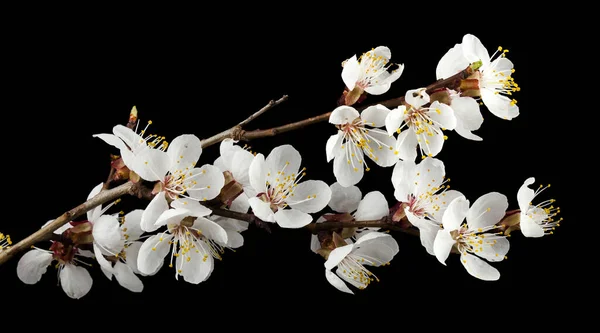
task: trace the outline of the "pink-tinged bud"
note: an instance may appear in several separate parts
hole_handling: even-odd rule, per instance
[[[50,248],[53,254],[53,258],[63,264],[72,262],[73,259],[78,249],[71,245],[66,245],[59,241],[54,241]]]
[[[91,222],[87,221],[81,221],[79,222],[72,222],[70,223],[73,227],[66,230],[63,234],[66,238],[70,239],[75,245],[92,244],[93,242],[92,230],[93,226]]]
[[[232,203],[239,195],[243,193],[243,186],[233,178],[233,177],[230,171],[223,172],[225,180],[225,184],[222,189],[220,193],[215,200],[219,203],[225,205],[229,207]]]
[[[125,180],[129,179],[130,175],[130,171],[123,161],[119,156],[115,155],[111,155],[111,166],[115,171],[112,180]]]
[[[430,95],[430,100],[432,104],[435,101],[448,105],[450,105],[451,101],[450,95],[447,89],[444,88],[437,91],[432,92]]]
[[[344,101],[343,105],[351,106],[358,102],[362,102],[366,98],[366,94],[364,90],[360,87],[356,86],[353,90],[348,92],[346,89],[344,92]]]
[[[133,106],[132,110],[130,112],[129,119],[127,125],[127,127],[133,130],[136,127],[138,118],[138,112],[136,106]]]
[[[405,219],[406,216],[405,211],[406,204],[402,202],[399,202],[393,206],[390,210],[390,214],[392,214],[392,221],[395,222],[400,222]]]

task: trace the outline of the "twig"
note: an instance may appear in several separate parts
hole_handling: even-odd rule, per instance
[[[285,95],[276,101],[271,100],[267,105],[258,111],[253,114],[245,120],[241,122],[237,125],[233,127],[215,135],[209,138],[201,140],[202,149],[220,142],[227,138],[231,138],[239,141],[244,132],[242,127],[250,122],[262,114],[271,109],[284,102],[289,98]]]
[[[331,112],[328,112],[323,114],[300,121],[269,129],[249,131],[244,131],[239,139],[242,141],[248,141],[259,138],[274,136],[278,134],[294,130],[300,129],[306,126],[326,121],[330,118]],[[468,78],[475,71],[470,65],[462,71],[448,78],[441,80],[439,80],[427,86],[426,91],[429,94],[439,89],[443,88],[456,89],[460,86],[461,80]],[[363,106],[356,108],[360,111],[372,105],[381,104],[389,108],[396,107],[403,104],[404,100],[404,96],[391,99],[385,101]]]
[[[50,223],[6,250],[1,252],[0,253],[0,265],[7,261],[16,254],[29,248],[36,243],[43,240],[48,239],[51,234],[57,229],[65,224],[82,215],[88,211],[100,205],[114,200],[126,194],[135,194],[137,185],[131,182],[128,182],[115,188],[108,190],[104,190],[92,198],[76,207],[66,212]]]

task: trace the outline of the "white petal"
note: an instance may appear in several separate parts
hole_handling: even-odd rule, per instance
[[[178,208],[176,209],[169,209],[165,211],[159,216],[154,225],[157,229],[162,226],[174,224],[180,224],[182,220],[186,217],[191,216],[191,212],[186,209],[182,208]]]
[[[124,216],[124,221],[121,228],[128,237],[127,240],[130,241],[136,240],[140,238],[144,231],[141,228],[141,224],[142,216],[145,211],[141,209],[137,209],[130,212]]]
[[[490,58],[489,54],[487,50],[478,38],[470,34],[466,34],[463,38],[462,42],[462,46],[464,57],[471,63],[481,60],[483,63],[483,65],[489,64]]]
[[[95,221],[93,225],[92,233],[94,240],[103,250],[108,251],[108,254],[114,255],[120,253],[124,247],[125,242],[119,222],[116,217],[109,215],[103,215]]]
[[[442,218],[442,223],[445,230],[449,231],[458,230],[461,224],[464,220],[469,210],[469,202],[463,195],[451,201],[448,206]]]
[[[460,259],[467,272],[473,276],[482,280],[490,281],[494,281],[500,279],[500,274],[498,270],[490,265],[486,262],[479,258],[473,255],[467,253],[466,255],[461,255]]]
[[[93,281],[88,271],[84,268],[80,266],[76,266],[71,264],[66,264],[60,272],[60,283],[65,293],[70,297],[74,299],[78,299],[86,295],[90,290],[92,286]]]
[[[354,248],[352,252],[353,255],[360,257],[364,259],[363,265],[380,266],[384,264],[389,263],[398,252],[399,248],[397,242],[391,235],[378,232],[371,232],[364,236],[360,237],[354,245]]]
[[[213,163],[213,165],[218,168],[223,172],[228,171],[229,167],[225,166],[222,156],[219,156]]]
[[[405,116],[404,112],[406,111],[406,106],[402,105],[390,111],[387,115],[385,119],[385,124],[388,135],[392,136],[399,129],[401,125],[404,120]]]
[[[422,245],[430,255],[435,255],[434,248],[434,242],[440,228],[439,226],[432,222],[427,220],[422,219],[418,225],[419,231],[420,240]]]
[[[411,128],[400,133],[397,138],[396,150],[399,152],[399,158],[404,161],[414,161],[417,157],[417,150],[416,150],[418,142],[417,141],[417,136]]]
[[[175,174],[177,170],[184,170],[187,168],[192,168],[197,162],[200,157],[202,150],[200,139],[194,135],[187,134],[185,135],[180,135],[171,141],[166,152],[170,161],[170,166],[169,171],[174,174]]]
[[[224,166],[223,172],[224,171],[231,169],[233,156],[237,151],[241,150],[241,147],[235,145],[235,141],[231,139],[227,138],[221,142],[220,147],[220,157]]]
[[[441,220],[449,204],[455,199],[464,195],[460,192],[455,190],[447,190],[441,194],[436,196],[439,197],[438,202],[439,209],[435,212],[431,212],[432,216],[436,217],[437,220],[441,222]]]
[[[533,199],[535,195],[535,191],[528,187],[535,182],[535,177],[531,177],[526,179],[524,183],[518,191],[517,196],[518,204],[520,209],[522,213],[526,213],[529,208],[530,204]]]
[[[142,215],[141,222],[141,227],[143,231],[150,232],[155,230],[159,228],[155,226],[156,221],[162,213],[169,209],[169,206],[165,197],[165,192],[161,191],[153,198],[144,211]]]
[[[190,215],[195,217],[206,216],[212,213],[212,210],[204,206],[197,201],[192,199],[186,198],[180,198],[171,202],[171,207],[177,209],[184,209],[188,211]]]
[[[361,200],[362,194],[359,188],[355,186],[344,187],[336,182],[330,186],[331,194],[331,199],[328,205],[331,209],[339,213],[351,213],[357,209]]]
[[[436,158],[427,157],[420,162],[416,168],[416,172],[412,176],[414,181],[413,194],[418,197],[422,194],[429,192],[435,192],[442,184],[445,174],[445,167],[443,162]]]
[[[399,161],[395,166],[392,173],[392,183],[395,189],[395,197],[399,202],[403,202],[407,200],[409,194],[412,194],[412,191],[414,180],[417,176],[417,166],[414,162],[414,160],[406,160],[402,161]]]
[[[365,90],[368,94],[375,95],[380,95],[386,93],[391,87],[391,83],[387,82],[390,75],[388,74],[385,78],[379,77],[381,78],[378,83],[371,83],[371,85],[366,87]]]
[[[270,206],[270,203],[265,202],[256,197],[254,197],[249,199],[249,203],[251,207],[254,214],[264,222],[275,222],[275,217],[273,212]]]
[[[204,236],[221,244],[227,244],[228,240],[227,236],[227,232],[221,226],[214,222],[210,220],[203,217],[199,217],[194,221],[193,228],[195,229],[204,235]]]
[[[190,261],[185,260],[181,254],[178,258],[177,256],[176,264],[177,268],[181,267],[182,272],[181,274],[186,282],[197,284],[208,279],[214,268],[214,258],[210,255],[204,257],[202,254],[195,251],[189,251],[188,253]],[[210,253],[203,242],[196,242],[196,246],[202,247],[204,253]]]
[[[170,169],[171,163],[167,153],[156,149],[146,149],[135,157],[131,169],[139,175],[143,179],[149,181],[162,181],[167,173]]]
[[[128,247],[124,249],[126,256],[126,264],[129,265],[133,272],[137,274],[142,274],[139,270],[137,265],[138,261],[138,257],[139,251],[143,243],[143,242],[139,241],[135,241],[129,244],[128,243]]]
[[[464,138],[475,141],[482,141],[483,139],[477,135],[474,134],[469,130],[465,128],[460,124],[457,124],[455,130],[458,134]]]
[[[501,72],[505,74],[505,76],[509,76],[511,73],[511,71],[514,67],[513,63],[508,58],[504,57],[498,57],[491,63],[489,67],[494,70],[498,73]]]
[[[379,132],[374,130],[370,130],[368,134],[371,137],[367,139],[367,144],[369,147],[371,152],[368,156],[378,165],[384,167],[388,167],[394,165],[398,161],[399,157],[399,152],[395,149],[396,143],[396,139],[384,132]]]
[[[408,90],[405,95],[405,100],[407,103],[415,108],[419,108],[424,105],[430,102],[430,96],[426,93],[426,89],[424,88],[420,88],[418,89]]]
[[[445,261],[448,257],[451,251],[452,247],[456,244],[456,240],[453,239],[448,229],[443,230],[438,230],[437,234],[433,243],[433,251],[436,257],[442,264],[446,265]]]
[[[486,238],[483,239],[484,244],[480,248],[480,250],[477,255],[489,261],[493,262],[502,261],[508,252],[510,248],[510,244],[507,238],[503,237],[498,238],[493,234],[485,233]]]
[[[516,104],[511,106],[511,99],[503,95],[499,94],[495,94],[493,90],[487,89],[480,89],[481,95],[483,102],[490,112],[496,116],[503,119],[510,120],[518,116],[519,114],[519,108]]]
[[[108,144],[117,148],[121,150],[126,150],[128,149],[124,142],[119,138],[116,136],[112,134],[96,134],[92,136],[95,137],[99,138]]]
[[[17,265],[17,275],[22,282],[26,284],[34,284],[38,282],[46,271],[53,259],[52,253],[47,252],[36,249],[32,249],[21,257]]]
[[[95,221],[101,214],[102,209],[102,205],[100,205],[87,212],[87,217],[88,221]],[[104,184],[100,183],[92,189],[87,198],[87,200],[89,200],[95,196],[100,193]],[[62,234],[63,230],[59,233]],[[54,232],[57,233],[58,230]]]
[[[520,227],[522,234],[526,237],[532,237],[536,238],[544,236],[544,229],[539,225],[530,217],[525,214],[520,214]]]
[[[231,210],[237,212],[243,213],[247,213],[250,208],[250,206],[248,202],[249,199],[246,193],[242,193],[234,200],[233,200],[229,208]]]
[[[345,155],[335,156],[333,165],[335,178],[339,184],[346,187],[354,185],[358,183],[362,178],[364,174],[364,167],[354,160],[354,166],[350,163]],[[358,151],[357,155],[359,159],[363,159],[362,151]]]
[[[500,193],[496,192],[492,192],[482,196],[475,201],[471,207],[466,218],[470,230],[492,226],[500,221],[505,215],[508,204],[507,197]]]
[[[103,252],[99,246],[95,243],[94,242],[93,247],[96,261],[98,262],[104,273],[110,281],[111,278],[112,280],[112,275],[114,272],[112,264],[104,257]]]
[[[362,111],[360,116],[365,123],[370,126],[375,127],[381,127],[385,126],[386,118],[390,112],[388,108],[380,104],[375,105],[367,107],[366,109]]]
[[[387,201],[385,197],[381,192],[377,191],[374,191],[367,193],[360,203],[353,217],[358,221],[377,220],[382,218],[388,215],[389,209]]]
[[[297,174],[301,164],[301,155],[292,145],[282,145],[273,149],[266,159],[265,161],[268,171],[271,175],[271,179],[274,179],[278,177],[278,172],[282,172],[286,175]],[[270,179],[267,175],[268,182]],[[273,180],[271,183],[275,183]]]
[[[436,76],[438,80],[447,78],[453,75],[458,73],[466,68],[470,63],[465,57],[463,53],[462,44],[456,44],[455,47],[451,48],[441,59],[438,64],[436,70]]]
[[[391,52],[389,48],[385,46],[378,46],[373,50],[366,53],[372,53],[375,57],[379,57],[380,56],[386,60],[390,61],[389,60],[391,57]]]
[[[111,271],[110,271],[101,266],[100,268],[102,272],[107,278],[108,279],[110,280],[108,281],[112,281],[113,274],[111,269]]]
[[[327,279],[330,284],[339,290],[346,293],[354,294],[348,287],[345,282],[330,270],[325,270],[326,279]]]
[[[483,118],[480,111],[479,103],[474,99],[470,97],[457,97],[452,99],[451,107],[457,120],[457,125],[459,125],[466,130],[471,131],[479,129],[483,122]]]
[[[287,202],[291,208],[299,210],[306,213],[315,213],[321,211],[330,201],[332,194],[330,187],[324,181],[308,180],[297,184],[293,191],[293,197],[288,197]]]
[[[142,292],[143,288],[143,284],[141,280],[137,277],[129,266],[119,261],[114,265],[114,273],[115,277],[121,286],[133,292]]]
[[[350,91],[353,90],[359,78],[361,73],[361,69],[355,54],[354,56],[346,61],[343,68],[341,75],[342,79],[346,86]]]
[[[310,247],[311,251],[318,254],[317,250],[321,249],[321,245],[317,235],[313,234],[312,236],[311,234],[311,242]],[[316,223],[321,223],[327,220],[323,217],[325,216],[322,216],[317,219]],[[327,215],[331,215],[329,214],[324,214]]]
[[[286,209],[277,211],[274,215],[275,220],[280,227],[287,228],[300,228],[305,226],[309,224],[313,220],[312,216],[300,210],[296,209]]]
[[[134,132],[133,130],[125,126],[121,125],[117,125],[113,127],[113,134],[122,140],[132,151],[136,147],[141,145],[145,146],[146,144],[142,137]]]
[[[438,101],[434,101],[430,106],[431,110],[427,113],[433,121],[436,126],[450,130],[452,130],[456,127],[457,121],[454,111],[451,107]]]
[[[144,274],[151,275],[155,273],[161,267],[165,257],[168,253],[171,247],[169,241],[171,240],[172,236],[168,234],[161,233],[161,234],[154,235],[145,240],[140,249],[138,255],[138,260],[137,264],[139,271]]]
[[[192,197],[201,200],[210,200],[216,197],[220,192],[224,185],[224,181],[225,181],[223,173],[216,167],[210,164],[206,164],[201,167],[192,169],[189,173],[190,175],[191,173],[190,180],[196,182],[193,184],[188,183],[188,186],[193,186],[186,191]]]
[[[232,165],[230,170],[235,180],[244,186],[250,186],[249,175],[249,171],[250,165],[254,159],[254,155],[248,151],[243,149],[241,149],[233,155],[232,161]]]
[[[241,221],[234,219],[214,216],[210,219],[217,223],[227,231],[229,236],[229,231],[234,231],[238,233],[242,232],[248,229],[249,223],[244,221]],[[230,242],[229,240],[228,243]]]
[[[353,244],[349,244],[341,247],[338,247],[331,251],[327,260],[324,264],[324,265],[327,270],[331,270],[335,267],[353,250],[354,246]]]
[[[54,234],[59,235],[60,235],[65,231],[73,227],[70,223],[66,223],[64,224],[53,232]],[[43,228],[54,221],[55,220],[50,220],[46,222],[41,228]]]
[[[420,147],[424,152],[425,156],[426,155],[436,156],[442,150],[444,142],[444,135],[440,128],[436,128],[436,130],[431,132],[432,135],[428,135],[424,132],[417,136],[417,140]]]
[[[345,106],[340,106],[335,109],[330,115],[329,122],[336,125],[341,125],[345,124],[352,123],[355,119],[361,117],[358,111],[352,107],[343,105]]]
[[[331,161],[334,157],[342,151],[341,147],[343,139],[342,131],[338,131],[338,133],[334,135],[330,136],[326,144],[326,148],[327,162]],[[336,147],[338,151],[336,153]]]
[[[243,246],[244,242],[244,238],[243,237],[239,232],[235,231],[226,230],[227,236],[228,242],[227,240],[226,246],[229,248],[235,249],[240,247]]]
[[[252,187],[259,193],[264,193],[266,190],[266,175],[267,173],[266,168],[266,164],[265,160],[264,155],[260,153],[254,156],[253,160],[250,165],[249,170],[249,180]]]

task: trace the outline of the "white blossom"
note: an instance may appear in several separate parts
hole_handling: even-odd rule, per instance
[[[528,187],[535,182],[535,178],[531,177],[526,180],[517,193],[517,198],[520,210],[520,229],[524,236],[529,237],[541,237],[548,234],[552,234],[555,227],[560,226],[560,222],[562,218],[555,220],[555,216],[560,213],[560,207],[555,208],[552,204],[556,201],[553,199],[543,201],[535,205],[532,204],[533,199],[546,189],[550,187],[550,184],[545,187],[541,185],[534,191]]]
[[[380,95],[386,92],[390,89],[392,83],[400,77],[404,68],[404,64],[400,64],[391,73],[387,70],[393,65],[389,62],[391,57],[391,51],[386,46],[380,46],[363,54],[357,59],[356,55],[345,61],[343,65],[342,78],[349,91],[353,91],[357,87],[366,92],[372,95]]]

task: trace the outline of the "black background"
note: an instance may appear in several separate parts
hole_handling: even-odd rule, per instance
[[[42,304],[43,312],[56,316],[78,308],[102,308],[108,316],[126,308],[138,308],[148,316],[182,311],[200,316],[250,316],[259,322],[283,315],[292,318],[327,318],[343,313],[368,322],[416,315],[480,313],[501,323],[509,318],[530,318],[535,323],[545,322],[553,311],[564,313],[576,294],[570,272],[581,272],[573,259],[576,249],[571,246],[577,228],[567,188],[570,177],[568,153],[558,148],[568,141],[564,119],[558,115],[561,107],[552,104],[559,70],[555,46],[561,42],[554,17],[516,16],[509,24],[479,15],[445,13],[418,18],[378,8],[375,16],[370,11],[316,16],[316,11],[293,17],[294,10],[281,14],[258,12],[242,19],[218,16],[209,24],[210,12],[186,18],[168,14],[153,16],[137,13],[92,18],[91,12],[28,21],[24,21],[3,32],[4,80],[8,87],[4,94],[5,193],[9,198],[0,230],[18,241],[58,215],[84,201],[91,188],[106,179],[110,153],[118,153],[91,134],[109,133],[115,124],[124,124],[133,105],[137,106],[142,121],[153,120],[152,131],[170,138],[190,132],[204,139],[237,123],[272,100],[288,93],[289,101],[250,124],[247,129],[268,128],[333,110],[344,87],[340,74],[342,60],[380,45],[391,47],[392,61],[406,64],[403,75],[384,96],[369,96],[368,103],[403,95],[405,91],[433,83],[438,60],[466,33],[476,34],[491,53],[500,45],[510,50],[508,57],[516,64],[515,80],[523,89],[517,94],[521,115],[512,121],[501,120],[482,107],[485,122],[477,134],[485,139],[481,142],[469,141],[452,132],[438,157],[444,161],[452,187],[464,193],[472,202],[483,194],[496,190],[508,196],[511,209],[517,209],[516,192],[527,177],[536,176],[536,183],[553,184],[545,198],[554,197],[563,211],[564,223],[554,235],[538,239],[526,239],[519,234],[512,236],[508,260],[494,265],[502,272],[499,282],[483,282],[468,275],[454,255],[446,268],[426,253],[416,238],[394,233],[401,250],[389,267],[372,269],[381,280],[353,296],[340,293],[325,280],[323,259],[309,250],[310,234],[304,230],[283,230],[274,226],[272,234],[253,227],[244,233],[245,245],[234,253],[228,251],[207,282],[195,285],[175,280],[173,272],[165,267],[157,276],[144,278],[144,293],[132,293],[104,277],[96,265],[92,271],[94,282],[91,292],[80,300],[70,300],[57,285],[56,270],[51,267],[36,286],[23,285],[16,276],[17,257],[0,267],[1,285],[12,310],[22,305]],[[336,131],[332,125],[321,123],[302,130],[250,142],[253,150],[267,155],[272,148],[289,142],[301,152],[309,178],[334,183],[332,164],[326,164],[325,141]],[[393,203],[392,168],[373,167],[359,184],[363,194],[378,189]],[[218,155],[218,145],[205,149],[199,163],[212,163]],[[144,202],[126,197],[120,209],[143,208]]]

